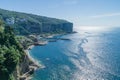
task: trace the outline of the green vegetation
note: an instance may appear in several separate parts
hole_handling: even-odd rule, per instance
[[[8,26],[5,26],[3,30],[2,26],[3,28],[3,24],[1,20],[0,23],[0,28],[1,26],[0,31],[0,80],[14,80],[13,73],[13,71],[15,71],[17,65],[21,60],[24,54],[24,52],[22,48],[18,42],[16,41],[14,33],[12,28]]]
[[[54,32],[63,31],[67,32],[71,32],[72,30],[72,25],[73,27],[72,23],[68,22],[69,21],[53,18],[52,18],[41,16],[30,14],[23,13],[12,11],[11,11],[0,9],[0,19],[1,19],[8,25],[13,26],[14,30],[16,34],[24,35],[33,34],[38,34],[42,33],[46,32],[44,33]],[[68,25],[69,24],[71,25]]]
[[[34,40],[32,39],[35,39],[27,36],[16,36],[17,41],[19,41],[21,45],[22,45],[24,49],[28,49],[29,46],[33,44],[34,44]]]
[[[52,18],[41,16],[31,14],[21,13],[13,11],[11,11],[0,9],[0,80],[15,80],[16,76],[15,78],[16,75],[14,75],[14,71],[17,71],[16,68],[16,67],[18,64],[19,66],[23,59],[24,60],[26,55],[24,54],[23,47],[24,49],[28,48],[28,46],[34,43],[36,39],[36,37],[30,37],[30,35],[39,35],[43,37],[43,38],[52,34],[60,34],[68,32],[72,32],[73,28],[73,24],[65,20],[58,19],[54,18]],[[28,64],[31,64],[28,59]],[[18,70],[21,71],[22,71],[22,69]],[[10,27],[11,26],[13,27]],[[18,36],[15,36],[16,35]],[[23,70],[24,72],[24,69]]]

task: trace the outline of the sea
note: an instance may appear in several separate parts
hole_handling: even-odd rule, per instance
[[[35,72],[32,76],[32,80],[120,80],[120,27],[100,27],[91,26],[87,27],[79,27],[75,28],[75,31],[77,31],[77,33],[64,35],[59,37],[70,39],[71,40],[59,40],[55,42],[49,42],[47,45],[43,46],[36,46],[29,51],[31,56],[44,66],[44,68],[41,68],[35,71]]]

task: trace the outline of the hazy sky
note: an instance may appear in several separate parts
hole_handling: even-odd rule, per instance
[[[31,13],[45,16],[58,18],[63,19],[70,20],[68,21],[74,22],[75,26],[120,26],[120,0],[0,0],[0,8],[11,10],[22,12]]]

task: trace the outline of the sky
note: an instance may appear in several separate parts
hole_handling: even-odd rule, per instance
[[[62,19],[64,19],[74,23],[74,26],[120,26],[120,0],[0,0],[0,8],[15,11],[29,13],[45,16],[57,18]]]

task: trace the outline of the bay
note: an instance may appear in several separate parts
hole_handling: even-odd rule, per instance
[[[60,40],[56,42],[51,42],[44,46],[36,46],[31,50],[30,51],[30,55],[34,58],[38,60],[39,62],[45,66],[46,67],[42,69],[38,69],[33,75],[33,76],[32,80],[120,80],[120,28],[118,27],[109,28],[93,27],[81,27],[76,29],[76,31],[79,33],[73,34],[71,34],[62,36],[63,38],[67,38],[71,40],[70,41],[64,40]]]

